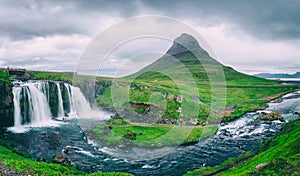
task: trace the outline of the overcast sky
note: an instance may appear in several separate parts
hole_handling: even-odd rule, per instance
[[[187,1],[181,0],[175,1],[161,0],[141,1],[137,0],[129,1],[94,1],[80,0],[76,1],[60,0],[55,1],[15,0],[0,0],[0,67],[19,67],[38,70],[51,70],[72,71],[76,66],[78,59],[86,47],[97,34],[112,25],[132,17],[146,15],[161,15],[178,19],[196,29],[207,41],[221,63],[231,66],[240,71],[251,74],[262,72],[281,72],[292,73],[300,70],[300,0],[257,0],[245,1],[241,0],[215,1],[208,0],[202,1]],[[134,42],[112,59],[116,65],[123,63],[128,55],[128,49],[139,51],[144,48],[164,52],[170,47],[171,42],[152,39],[143,44],[142,41]],[[114,68],[106,68],[110,71]],[[114,67],[114,63],[109,66]]]

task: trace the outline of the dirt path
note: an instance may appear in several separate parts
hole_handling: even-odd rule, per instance
[[[269,101],[280,97],[288,93],[289,92],[284,92],[280,93],[266,97],[259,99],[260,100],[268,100]]]

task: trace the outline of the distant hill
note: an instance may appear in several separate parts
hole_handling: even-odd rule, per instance
[[[293,74],[277,73],[278,74],[263,73],[255,74],[254,76],[262,78],[300,78],[300,72],[297,72]]]

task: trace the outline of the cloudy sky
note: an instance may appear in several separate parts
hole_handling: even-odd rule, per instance
[[[22,1],[14,0],[0,0],[0,67],[20,67],[29,69],[40,70],[73,71],[82,53],[89,43],[102,31],[117,23],[136,16],[151,15],[160,15],[177,19],[189,25],[205,38],[220,62],[226,65],[231,66],[240,71],[251,74],[262,72],[281,72],[292,73],[300,70],[300,0],[258,0],[246,1],[238,0],[220,1],[203,0],[188,1],[180,0],[176,1],[160,0],[144,1],[140,0],[124,1],[90,1],[84,0],[72,1],[64,0],[44,1],[26,0]],[[133,42],[113,56],[107,70],[112,70],[116,65],[124,63],[129,56],[128,51],[136,50],[140,51],[144,48],[164,52],[170,47],[172,41],[164,41],[151,39],[143,43],[143,41]]]

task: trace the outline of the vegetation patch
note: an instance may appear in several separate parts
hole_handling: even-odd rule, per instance
[[[117,172],[113,172],[105,173],[100,171],[95,173],[89,174],[78,170],[74,167],[68,167],[57,164],[50,163],[44,162],[38,162],[31,159],[28,155],[29,154],[22,154],[23,156],[18,155],[19,151],[13,150],[8,149],[0,145],[0,161],[6,166],[15,169],[18,173],[22,173],[28,175],[47,175],[51,176],[64,175],[91,175],[104,176],[108,175],[111,176],[132,175],[130,174]],[[1,171],[0,174],[1,176]]]
[[[142,147],[160,147],[178,145],[182,145],[191,143],[195,143],[204,138],[215,134],[217,130],[217,126],[210,125],[204,126],[181,126],[169,124],[153,124],[137,123],[133,123],[127,120],[121,119],[115,119],[109,121],[105,124],[98,125],[88,130],[86,134],[90,137],[111,146],[127,147],[132,145]]]

